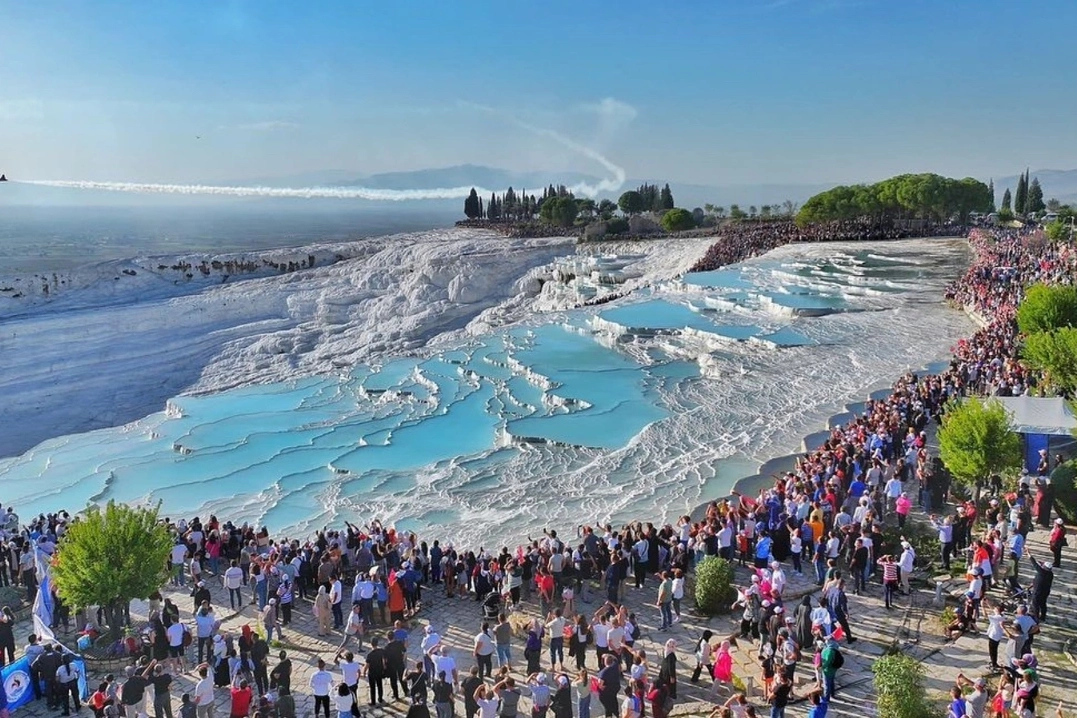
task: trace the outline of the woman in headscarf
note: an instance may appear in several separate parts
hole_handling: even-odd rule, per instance
[[[332,607],[329,595],[325,586],[320,584],[314,603],[313,612],[318,624],[318,630],[317,635],[324,636],[329,633],[331,629],[332,613]]]
[[[811,645],[813,638],[813,630],[811,615],[813,609],[810,595],[805,595],[796,610],[795,616],[796,628],[796,638],[798,645],[803,646]]]
[[[705,668],[708,676],[713,675],[713,651],[710,642],[713,636],[712,630],[704,630],[696,645],[695,654],[697,665],[690,680],[693,683],[697,683],[701,674]]]
[[[670,638],[665,642],[664,649],[664,653],[659,670],[658,683],[662,684],[666,686],[670,697],[675,699],[677,696],[677,663],[676,650],[677,644],[675,639]]]

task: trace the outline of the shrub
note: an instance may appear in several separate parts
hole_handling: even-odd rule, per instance
[[[734,568],[732,563],[715,556],[708,556],[697,567],[696,571],[695,592],[695,602],[697,610],[704,615],[715,615],[728,612],[736,594],[734,586]]]
[[[685,230],[695,227],[696,223],[691,213],[685,209],[675,208],[664,213],[661,218],[661,224],[664,229],[669,232],[673,232]]]
[[[614,217],[606,222],[606,234],[623,234],[629,231],[629,223],[627,219],[620,217]]]
[[[1055,508],[1067,524],[1077,522],[1077,461],[1071,461],[1058,466],[1051,474],[1051,487],[1055,494]]]
[[[923,682],[923,668],[922,664],[907,656],[899,654],[885,656],[876,660],[872,666],[874,688],[877,695],[877,714],[889,718],[930,718],[933,714],[926,697]]]

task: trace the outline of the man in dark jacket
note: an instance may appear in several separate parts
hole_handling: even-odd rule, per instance
[[[45,644],[43,653],[35,660],[32,667],[41,681],[45,684],[45,694],[49,708],[57,708],[60,700],[59,688],[56,682],[56,673],[62,662],[62,657],[59,652],[54,650],[52,644]]]
[[[1036,572],[1031,591],[1031,613],[1041,623],[1046,621],[1047,615],[1047,600],[1053,584],[1054,577],[1052,563],[1037,560],[1026,548],[1026,553]]]
[[[390,630],[387,635],[387,643],[384,649],[386,663],[387,675],[395,700],[399,700],[401,687],[406,666],[406,647],[403,641],[395,637],[395,632]]]

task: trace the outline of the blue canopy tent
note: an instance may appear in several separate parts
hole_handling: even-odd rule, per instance
[[[1025,468],[1031,473],[1035,473],[1039,460],[1039,450],[1047,450],[1049,457],[1059,453],[1071,454],[1075,444],[1073,432],[1077,427],[1077,419],[1066,401],[1061,398],[1020,397],[996,397],[1005,408],[1011,417],[1011,428],[1022,435],[1024,442]]]

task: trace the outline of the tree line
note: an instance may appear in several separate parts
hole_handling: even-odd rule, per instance
[[[1024,216],[1044,211],[1049,206],[1044,200],[1043,191],[1038,179],[1034,177],[1030,181],[1027,167],[1024,173],[1020,173],[1015,193],[1011,194],[1010,188],[1006,188],[1003,195],[999,218],[1006,219],[1011,219],[1015,216]]]
[[[816,222],[865,218],[876,220],[916,219],[940,221],[956,216],[964,222],[972,211],[991,212],[994,206],[993,191],[989,186],[973,178],[955,179],[929,173],[899,175],[873,184],[843,185],[817,194],[806,201],[795,218],[799,225]]]

